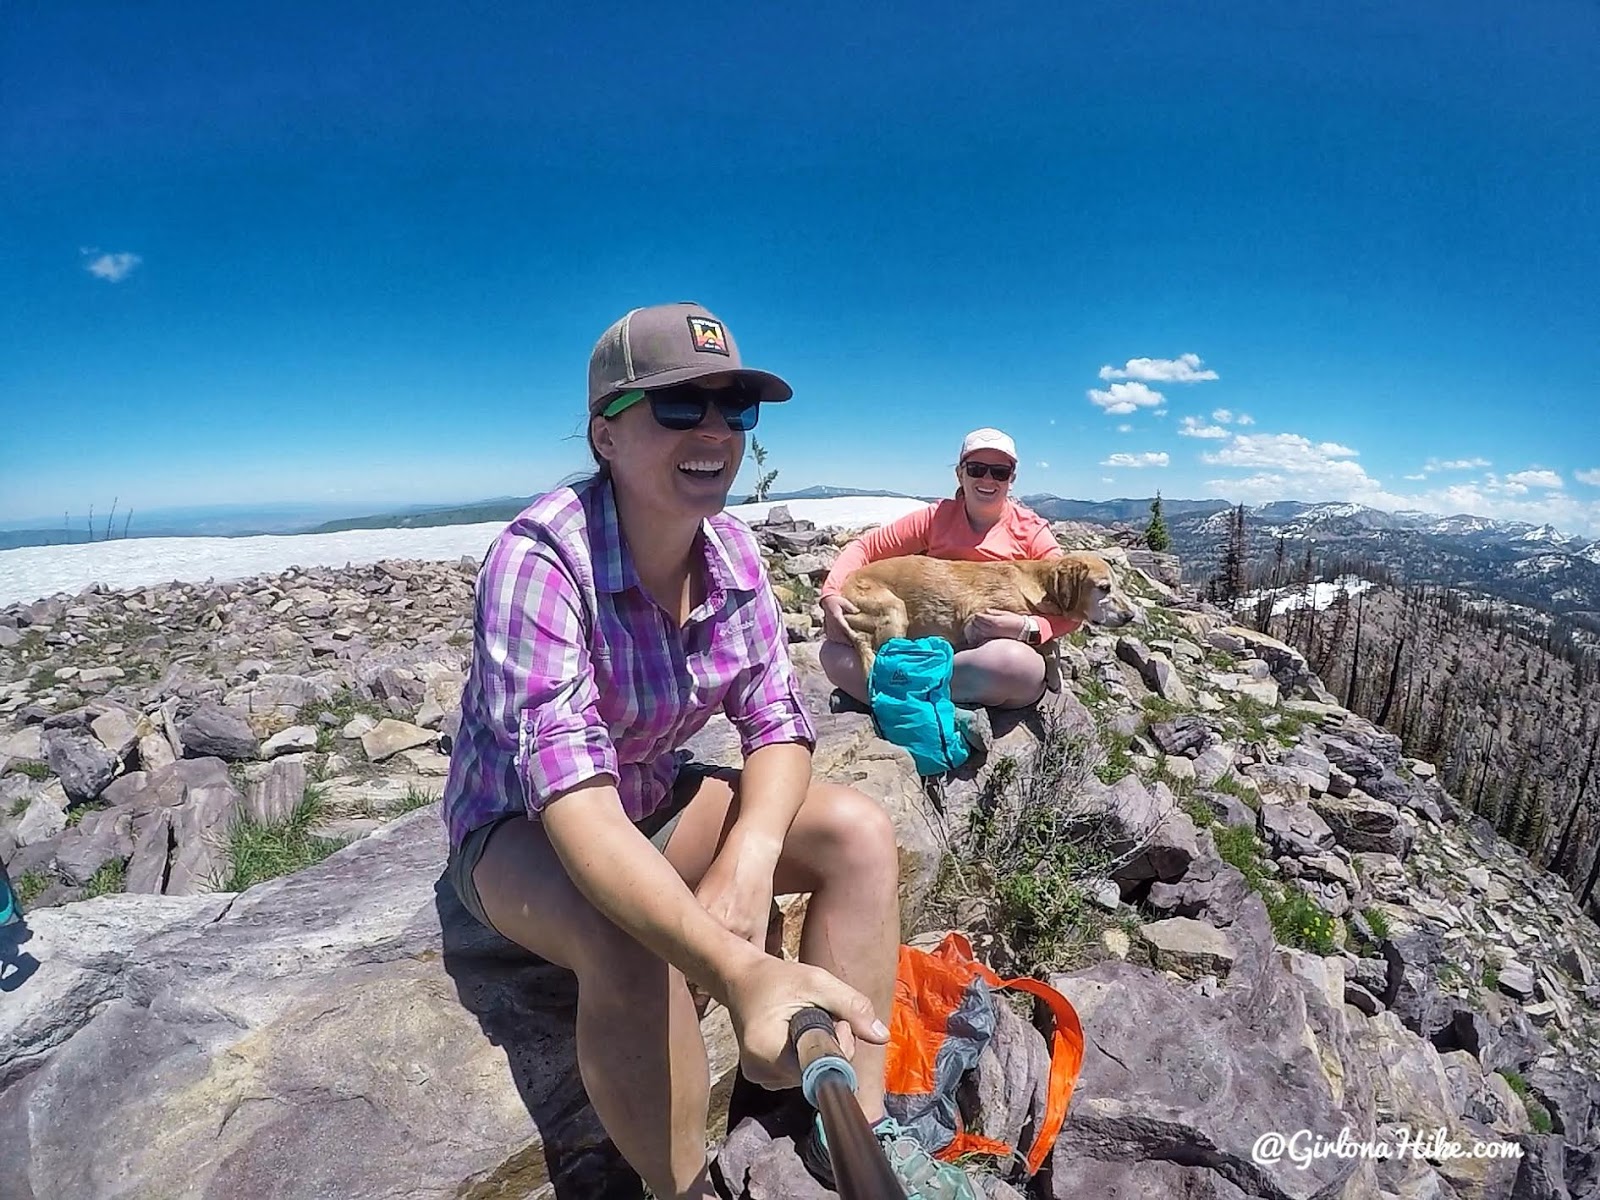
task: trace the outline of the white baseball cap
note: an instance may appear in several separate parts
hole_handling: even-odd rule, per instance
[[[996,450],[1007,456],[1014,464],[1019,461],[1014,443],[1009,436],[997,429],[987,427],[971,431],[963,441],[958,461],[964,461],[972,452],[983,449],[991,449]]]

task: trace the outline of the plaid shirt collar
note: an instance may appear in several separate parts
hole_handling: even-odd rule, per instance
[[[595,584],[599,592],[616,594],[639,586],[640,581],[621,532],[612,481],[608,478],[595,485],[595,517],[591,537]],[[758,554],[748,560],[734,553],[711,519],[703,519],[697,543],[703,552],[710,583],[706,602],[711,611],[718,611],[728,590],[748,592],[757,590],[761,583],[761,563]]]

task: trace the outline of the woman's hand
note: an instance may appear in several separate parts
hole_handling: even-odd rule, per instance
[[[858,612],[857,607],[841,595],[835,594],[823,598],[820,603],[824,616],[823,623],[824,635],[827,640],[849,644],[852,640],[852,631],[844,619],[844,614]]]
[[[764,950],[773,897],[773,878],[781,846],[769,846],[753,839],[729,839],[704,875],[695,891],[696,899],[721,926],[758,949]]]
[[[1007,639],[1019,640],[1026,628],[1026,618],[1020,614],[1000,611],[989,611],[975,615],[967,623],[964,631],[967,642],[976,645],[991,640]]]
[[[801,1009],[815,1005],[834,1015],[836,1035],[846,1059],[854,1058],[855,1039],[885,1045],[890,1036],[866,997],[824,970],[809,965],[762,955],[728,981],[728,1010],[741,1052],[741,1067],[749,1080],[771,1090],[796,1086],[799,1081],[799,1064],[789,1040],[789,1020]]]

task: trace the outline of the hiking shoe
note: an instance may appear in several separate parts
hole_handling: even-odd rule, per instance
[[[937,1161],[911,1133],[905,1130],[891,1117],[885,1116],[871,1128],[909,1200],[979,1200],[975,1187],[965,1172],[955,1166]],[[814,1119],[810,1132],[797,1148],[801,1161],[816,1178],[832,1191],[836,1183],[820,1115]]]
[[[987,754],[993,742],[993,731],[988,709],[984,707],[966,708],[957,706],[956,711],[956,725],[970,748],[976,752]]]

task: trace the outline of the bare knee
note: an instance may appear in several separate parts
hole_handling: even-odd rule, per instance
[[[819,648],[819,662],[824,674],[834,686],[863,702],[866,698],[864,668],[858,653],[854,647],[840,642],[824,641]]]
[[[887,812],[880,804],[855,789],[835,784],[820,784],[807,801],[817,805],[814,820],[808,823],[807,866],[822,887],[834,881],[863,882],[898,881],[898,853],[894,828]]]
[[[1002,708],[1021,707],[1035,703],[1044,687],[1044,659],[1037,648],[1018,641],[994,640],[958,655],[959,688],[964,694],[957,699]],[[953,679],[953,689],[958,681]]]

